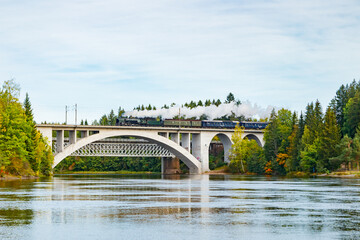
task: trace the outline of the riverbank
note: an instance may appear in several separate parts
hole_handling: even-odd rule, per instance
[[[15,176],[9,175],[5,175],[1,177],[0,176],[0,181],[6,181],[21,180],[28,180],[37,179],[40,177],[32,176]]]
[[[94,175],[105,174],[161,174],[157,172],[141,171],[138,172],[134,171],[128,171],[122,170],[120,171],[65,171],[57,173],[54,173],[54,175],[61,175],[78,174]]]
[[[314,174],[303,172],[292,172],[288,173],[285,177],[296,178],[320,177],[324,177],[343,178],[360,178],[360,171],[337,171],[339,172],[323,173],[314,173]],[[231,173],[228,167],[224,166],[225,167],[217,168],[217,169],[206,172],[203,174],[212,175],[226,175],[230,174],[237,175],[248,175],[246,176],[253,175],[257,175],[259,174],[251,173]]]

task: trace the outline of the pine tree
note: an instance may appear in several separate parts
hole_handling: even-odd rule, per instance
[[[329,158],[336,157],[339,153],[335,147],[340,143],[341,136],[340,135],[340,130],[336,120],[336,116],[332,109],[329,106],[326,111],[324,125],[322,133],[320,137],[319,156],[317,163],[317,170],[323,172],[327,170],[336,170],[331,168],[329,161]]]
[[[344,112],[344,124],[342,129],[343,135],[347,134],[348,136],[352,138],[355,136],[356,130],[359,125],[360,121],[360,91],[358,92],[357,92],[353,98],[349,99]]]
[[[230,103],[234,101],[235,101],[235,99],[234,95],[230,92],[227,97],[225,103]]]
[[[357,167],[357,171],[360,171],[360,127],[358,127],[354,138],[352,144],[352,154],[351,156],[354,163],[356,163]]]
[[[108,122],[106,125],[108,125],[115,126],[116,124],[116,120],[117,118],[113,110],[111,110],[107,118]]]
[[[222,104],[220,99],[218,99],[215,103],[216,106],[218,106]]]
[[[106,126],[110,124],[109,123],[108,119],[106,115],[104,115],[100,118],[99,122],[99,126],[100,125]]]
[[[36,157],[35,152],[40,140],[40,137],[37,136],[37,131],[35,127],[35,122],[34,122],[32,110],[30,100],[27,92],[26,95],[24,102],[24,107],[25,111],[26,121],[29,125],[27,134],[28,136],[26,140],[26,149],[28,153],[27,157],[32,169],[35,173],[37,175],[39,174],[40,170],[40,168],[41,158]]]
[[[121,118],[125,112],[125,110],[120,106],[119,105],[118,112],[118,117]],[[86,123],[85,125],[87,125]]]
[[[273,109],[270,116],[269,123],[265,130],[264,134],[264,138],[265,142],[264,149],[265,157],[267,161],[271,161],[276,158],[276,156],[278,153],[278,149],[280,145],[281,139],[280,141],[278,130],[278,122],[277,115],[275,111],[275,109]]]
[[[317,137],[314,141],[311,132],[307,126],[306,124],[304,130],[304,131],[301,142],[303,150],[300,153],[300,166],[303,171],[312,173],[316,171],[316,164],[318,157],[318,153],[319,141]]]
[[[342,163],[343,164],[346,166],[350,165],[349,164],[353,159],[353,151],[352,146],[353,140],[347,135],[345,135],[341,140],[339,144],[336,146],[339,153],[339,155],[335,157],[333,157],[329,159],[330,169],[338,169]]]

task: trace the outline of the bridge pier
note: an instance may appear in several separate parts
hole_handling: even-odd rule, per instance
[[[182,133],[181,136],[181,146],[186,150],[190,152],[191,149],[189,148],[191,147],[190,140],[190,133]]]
[[[164,174],[168,175],[175,174],[179,174],[181,173],[180,166],[180,162],[179,158],[175,157],[176,158],[162,157],[161,160],[161,173]]]
[[[56,151],[58,152],[62,152],[64,149],[64,130],[57,130],[56,133]]]

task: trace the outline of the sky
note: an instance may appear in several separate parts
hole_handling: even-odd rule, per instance
[[[260,106],[264,109],[285,107],[293,111],[302,111],[308,103],[317,99],[326,107],[340,86],[360,79],[360,2],[356,0],[288,0],[284,1],[230,0],[130,0],[63,0],[59,1],[37,0],[0,0],[0,82],[14,78],[21,88],[21,102],[28,92],[37,122],[65,122],[65,106],[78,105],[78,119],[86,119],[90,122],[113,109],[117,111],[119,106],[129,111],[140,104],[160,106],[173,103],[182,104],[192,100],[219,99],[224,100],[230,91],[239,99]],[[74,109],[70,107],[67,123],[74,123]]]

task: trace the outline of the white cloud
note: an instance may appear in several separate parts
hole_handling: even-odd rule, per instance
[[[175,102],[179,104],[193,100],[213,98],[224,98],[230,91],[242,100],[248,99],[263,106],[272,105],[300,110],[309,102],[317,98],[325,105],[329,102],[340,84],[349,82],[354,78],[359,78],[360,53],[360,20],[358,16],[360,3],[351,0],[337,1],[302,1],[298,0],[282,1],[163,1],[159,0],[151,1],[140,0],[128,1],[74,1],[70,0],[54,1],[35,0],[31,1],[5,1],[1,5],[0,25],[0,75],[3,81],[15,76],[25,93],[29,91],[37,121],[62,121],[64,105],[77,103],[83,111],[84,118],[93,119],[121,105],[128,110],[140,104],[154,104],[158,106]]]

